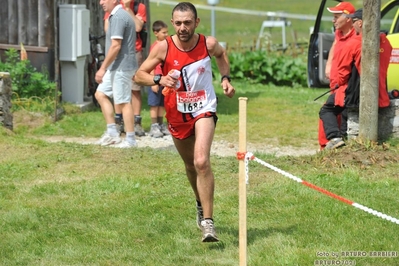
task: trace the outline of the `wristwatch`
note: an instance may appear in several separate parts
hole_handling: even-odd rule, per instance
[[[221,81],[222,83],[224,79],[227,79],[230,83],[231,81],[231,79],[229,75],[224,75],[221,77]]]
[[[154,83],[157,85],[159,85],[162,75],[158,74],[159,75],[155,75],[153,79]]]

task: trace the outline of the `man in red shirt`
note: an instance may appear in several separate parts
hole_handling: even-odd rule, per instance
[[[341,63],[341,55],[346,46],[346,44],[352,37],[356,35],[352,23],[352,19],[346,17],[346,15],[355,13],[355,8],[350,2],[340,2],[334,7],[326,8],[329,12],[333,13],[333,21],[335,29],[335,37],[328,61],[331,61],[331,70],[329,74],[331,94],[321,109],[319,114],[320,118],[319,123],[319,142],[321,149],[327,148],[332,149],[343,146],[345,144],[342,139],[342,137],[346,136],[346,123],[345,114],[341,115],[345,109],[343,102],[349,76],[346,81],[337,82],[339,75],[338,69]],[[337,116],[340,115],[341,124],[342,127],[338,126]],[[336,123],[337,125],[338,131],[336,131]],[[328,115],[324,115],[326,111]],[[329,132],[331,128],[333,132]]]
[[[379,60],[380,58],[379,67],[379,99],[378,103],[380,108],[388,107],[390,105],[390,101],[387,89],[387,71],[389,66],[392,50],[392,46],[387,38],[385,33],[380,33],[379,37],[380,41],[380,53]],[[362,19],[362,9],[358,9],[355,13],[351,15],[347,15],[347,17],[352,18],[353,26],[355,30],[357,35],[362,36],[362,28],[363,24]],[[357,68],[360,74],[360,59]],[[359,41],[361,46],[361,37]]]
[[[141,94],[142,86],[140,86],[133,81],[132,88],[132,103],[135,125],[134,127],[136,136],[144,136],[145,133],[141,125],[141,111],[142,101]],[[138,4],[137,13],[134,13],[134,0],[121,0],[120,2],[125,10],[131,15],[135,23],[136,27],[136,33],[140,32],[143,28],[147,20],[146,15],[146,8],[144,4],[140,3]],[[136,43],[136,58],[138,66],[142,65],[143,59],[143,49],[142,45],[143,41],[137,33]],[[109,13],[105,13],[104,18],[104,30],[106,31],[108,27],[108,23]],[[115,110],[116,117],[121,118],[121,112],[117,107]]]
[[[331,80],[331,84],[338,89],[330,95],[326,103],[320,110],[320,117],[323,121],[326,135],[330,141],[325,148],[330,149],[334,149],[344,145],[342,137],[338,126],[337,117],[348,105],[357,106],[359,101],[359,95],[354,96],[349,94],[359,89],[361,68],[360,69],[362,42],[362,9],[358,9],[354,14],[344,14],[346,18],[352,19],[353,27],[356,34],[347,42],[339,55],[338,59],[337,74]],[[379,107],[385,107],[389,106],[390,102],[386,86],[387,71],[389,64],[391,55],[392,47],[385,34],[381,32],[380,37],[379,90]],[[342,145],[338,144],[342,142]]]
[[[388,93],[386,80],[387,78],[387,73],[388,69],[392,51],[392,46],[388,39],[387,40],[386,34],[381,32],[380,35],[380,58],[379,77],[378,92],[379,90],[378,97],[378,107],[382,108],[390,106],[390,102]],[[355,38],[351,43],[355,46],[359,46],[360,51],[361,49],[362,41],[361,41],[363,25],[363,19],[362,21],[363,13],[363,9],[361,8],[355,11],[355,13],[351,15],[347,15],[348,18],[352,18],[353,24],[353,28],[355,29],[356,33],[360,38]],[[356,66],[360,75],[360,59]]]

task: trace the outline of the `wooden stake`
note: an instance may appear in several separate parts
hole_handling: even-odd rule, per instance
[[[239,160],[239,250],[240,266],[247,266],[247,236],[246,219],[247,215],[246,210],[246,177],[245,160]],[[246,124],[247,102],[247,97],[239,97],[239,153],[246,153]]]

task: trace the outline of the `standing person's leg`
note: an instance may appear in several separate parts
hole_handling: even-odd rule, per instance
[[[133,111],[131,103],[131,86],[133,74],[133,71],[117,71],[115,76],[115,80],[113,84],[114,90],[114,99],[115,109],[121,110],[124,120],[126,135],[125,141],[114,147],[125,148],[133,147],[137,146],[135,138],[134,128]]]
[[[141,94],[142,87],[137,84],[133,81],[132,86],[132,104],[134,116],[135,132],[136,136],[143,136],[145,135],[145,131],[144,131],[142,126],[141,123],[142,118],[141,117],[142,99]],[[138,66],[139,68],[143,61],[143,58],[142,51],[138,52],[136,50],[136,58]]]
[[[348,115],[347,107],[346,109],[345,107],[341,114],[340,129],[342,137],[345,139],[347,138],[347,133],[348,127],[347,123]]]
[[[158,109],[157,121],[160,126],[161,131],[163,134],[164,135],[170,135],[170,133],[168,129],[166,124],[164,122],[165,110],[164,106],[159,106]]]
[[[344,141],[343,141],[338,122],[337,116],[342,113],[345,107],[335,106],[335,92],[328,97],[326,102],[320,110],[319,115],[320,119],[322,120],[326,137],[329,141],[325,148],[328,149],[333,149],[338,148],[345,145]]]
[[[116,105],[114,105],[115,113],[115,122],[117,126],[117,129],[120,134],[124,132],[125,132],[124,125],[124,123],[122,113],[122,108],[120,106]]]
[[[153,88],[149,88],[148,93],[148,104],[150,108],[151,127],[150,130],[149,134],[150,136],[155,138],[159,138],[163,137],[163,133],[161,132],[160,127],[157,122],[158,106],[159,99],[158,94],[158,93],[153,91]]]
[[[164,95],[162,94],[162,90],[165,88],[161,86],[158,92],[158,107],[157,118],[157,122],[160,126],[160,131],[161,131],[163,135],[170,135],[170,133],[167,127],[167,126],[164,122],[165,111],[164,102]]]
[[[134,125],[133,113],[133,109],[130,101],[127,103],[121,104],[121,108],[123,116],[124,118],[126,115],[127,119],[124,119],[124,125],[126,133],[126,138],[128,135],[128,133],[132,133],[134,137]],[[136,138],[132,138],[134,139]]]
[[[107,128],[105,132],[100,139],[95,143],[104,146],[120,143],[121,139],[119,138],[119,134],[117,130],[114,118],[114,109],[110,99],[113,95],[112,81],[113,79],[113,73],[107,70],[103,78],[103,82],[99,84],[95,94],[96,99],[99,104],[107,126]]]
[[[320,150],[323,150],[327,144],[328,142],[328,138],[327,140],[326,135],[324,131],[323,119],[322,121],[319,117],[318,130],[318,139],[320,147]]]

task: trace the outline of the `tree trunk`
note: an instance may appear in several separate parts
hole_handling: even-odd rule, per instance
[[[364,0],[363,13],[362,47],[361,73],[360,88],[359,128],[359,139],[366,141],[378,141],[378,105],[379,83],[379,50],[380,14],[381,0]]]

